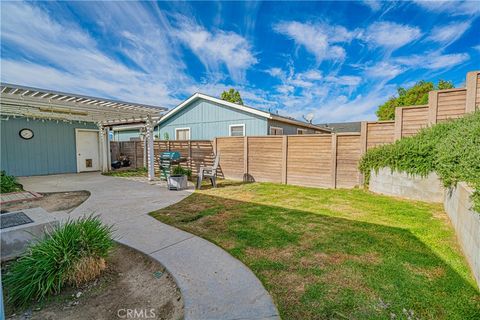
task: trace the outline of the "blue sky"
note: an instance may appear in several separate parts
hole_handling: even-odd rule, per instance
[[[421,79],[432,80],[445,79],[454,81],[456,86],[463,86],[466,72],[480,68],[480,4],[476,2],[390,2],[369,1],[347,2],[54,2],[3,2],[1,8],[1,80],[12,83],[164,106],[170,108],[197,91],[217,96],[226,88],[234,87],[240,90],[246,105],[299,118],[308,113],[315,114],[314,122],[327,122],[374,119],[377,106],[394,94],[398,86],[408,86]]]

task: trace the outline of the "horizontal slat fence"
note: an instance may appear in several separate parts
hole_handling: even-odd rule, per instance
[[[332,187],[332,145],[333,135],[324,135],[322,136],[291,136],[285,137],[287,145],[288,151],[286,159],[286,182],[291,184],[318,187]]]
[[[289,184],[316,187],[335,187],[350,188],[360,184],[360,174],[358,170],[358,162],[361,156],[361,138],[359,133],[342,133],[344,134],[320,135],[265,136],[257,137],[222,137],[216,138],[214,144],[220,154],[220,167],[226,178],[241,179],[251,181],[285,183]]]
[[[162,152],[169,151],[175,151],[180,152],[182,158],[187,159],[182,165],[192,170],[193,175],[196,175],[201,165],[202,166],[212,166],[214,159],[214,152],[212,142],[208,140],[198,140],[194,141],[154,141],[155,168],[155,172],[159,173],[159,156]],[[126,156],[132,161],[132,167],[139,168],[144,166],[143,158],[144,154],[144,141],[131,141],[119,142],[111,141],[111,154],[112,160],[118,160],[122,154]],[[219,176],[223,176],[221,172],[219,172]]]
[[[394,142],[394,138],[395,122],[393,121],[380,121],[376,122],[366,122],[366,137],[367,149],[369,149],[380,145]]]
[[[219,175],[229,179],[253,181],[264,181],[316,187],[349,188],[362,184],[362,178],[358,168],[358,162],[367,150],[383,144],[391,143],[399,139],[413,135],[423,128],[448,119],[460,117],[479,108],[480,100],[480,73],[476,71],[467,74],[466,88],[430,91],[428,105],[399,107],[395,111],[395,121],[382,121],[362,122],[360,133],[319,134],[309,135],[237,137],[220,137],[210,141],[154,141],[155,169],[158,170],[158,157],[162,151],[178,151],[187,161],[183,164],[192,169],[194,175],[198,172],[198,168],[203,165],[212,165],[215,153],[220,153],[220,164]],[[123,155],[128,156],[136,167],[143,166],[144,143],[140,141],[111,142],[112,161]]]

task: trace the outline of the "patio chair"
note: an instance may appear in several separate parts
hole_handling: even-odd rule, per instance
[[[219,165],[220,155],[218,152],[215,157],[213,166],[206,166],[208,167],[201,166],[198,173],[197,182],[197,189],[201,189],[201,185],[204,178],[209,178],[213,187],[216,188],[217,186],[216,182],[217,174],[217,169]]]

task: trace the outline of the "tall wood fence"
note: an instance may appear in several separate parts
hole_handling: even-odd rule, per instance
[[[226,178],[240,180],[273,182],[316,187],[339,188],[349,188],[362,184],[362,177],[358,169],[358,163],[361,157],[368,149],[416,134],[421,129],[446,120],[460,117],[467,113],[480,109],[480,71],[467,73],[466,88],[431,91],[428,105],[402,107],[396,108],[395,121],[380,121],[362,122],[360,133],[323,134],[307,135],[275,136],[219,137],[211,141],[154,141],[155,166],[158,170],[158,155],[164,151],[178,151],[185,159],[184,165],[191,169],[195,175],[201,165],[212,165],[215,154],[219,152],[221,156],[219,174]],[[136,167],[143,166],[143,142],[131,141],[127,142],[112,142],[112,156],[123,153],[128,156]]]

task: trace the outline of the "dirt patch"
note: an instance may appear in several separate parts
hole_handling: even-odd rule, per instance
[[[14,202],[2,204],[2,212],[9,212],[40,207],[44,209],[49,212],[62,211],[70,212],[84,202],[90,196],[90,192],[82,190],[82,191],[59,192],[47,193],[41,193],[44,197],[31,200],[27,200],[19,202]]]
[[[409,263],[404,263],[405,268],[409,270],[411,272],[417,275],[419,275],[427,278],[432,281],[437,279],[445,275],[445,269],[441,267],[424,268],[418,267],[415,266]]]
[[[30,309],[13,315],[7,315],[7,319],[15,320],[28,319],[54,320],[59,319],[79,320],[90,319],[128,319],[127,312],[130,312],[131,318],[136,314],[136,319],[183,319],[183,300],[179,290],[170,274],[158,263],[145,255],[127,247],[118,245],[112,255],[108,260],[108,268],[101,277],[94,282],[80,288],[67,287],[60,295],[54,297],[48,301],[34,306]]]

